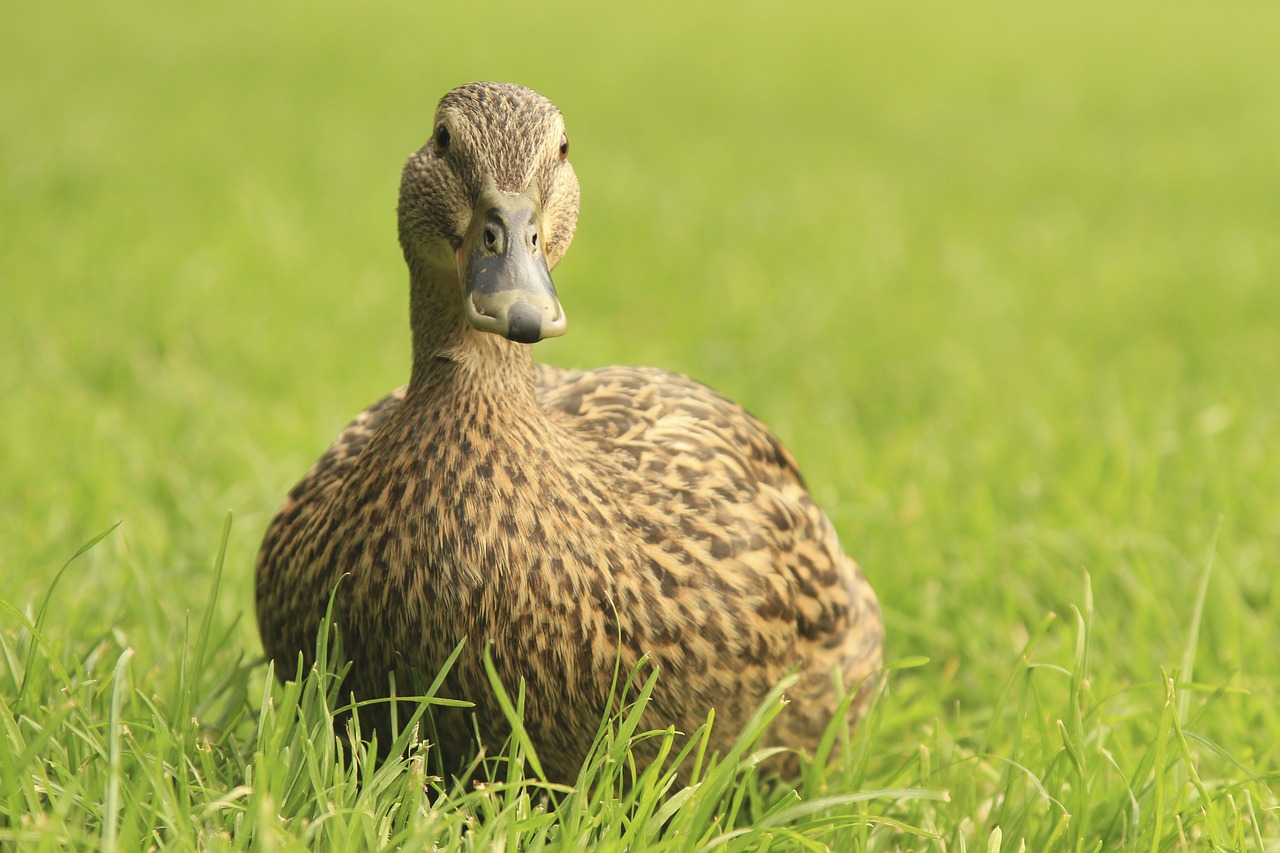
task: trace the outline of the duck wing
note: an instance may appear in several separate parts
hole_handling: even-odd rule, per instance
[[[837,671],[848,689],[867,683],[882,663],[883,628],[877,597],[856,563],[844,553],[832,523],[811,498],[794,457],[767,427],[738,404],[691,378],[654,368],[615,366],[577,372],[538,364],[538,396],[548,415],[576,438],[636,475],[618,482],[640,479],[641,503],[662,505],[676,548],[698,548],[703,572],[740,590],[762,580],[771,591],[757,612],[737,614],[738,628],[759,639],[762,656],[737,674],[775,680],[793,665],[800,664],[800,681],[792,688],[793,710],[780,721],[778,736],[785,744],[817,738],[834,709],[833,671]],[[860,715],[868,692],[866,688],[853,707],[853,717]]]
[[[317,624],[309,615],[328,598],[329,588],[309,590],[297,588],[301,569],[293,564],[296,554],[305,549],[308,528],[327,508],[329,498],[348,478],[368,443],[403,401],[408,386],[402,386],[374,403],[354,418],[288,494],[269,525],[258,553],[256,571],[256,598],[264,649],[275,662],[279,676],[291,678],[299,649],[310,659],[310,650],[314,649]],[[269,620],[261,617],[269,609],[275,613]]]
[[[549,415],[578,438],[643,479],[647,502],[666,502],[683,523],[680,530],[688,538],[705,540],[712,559],[778,575],[785,583],[799,636],[828,648],[845,647],[856,623],[872,632],[856,640],[845,653],[862,659],[879,640],[879,614],[873,593],[855,563],[843,553],[832,523],[811,499],[794,457],[767,427],[738,404],[689,377],[654,368],[613,366],[579,372],[538,364],[538,395]]]

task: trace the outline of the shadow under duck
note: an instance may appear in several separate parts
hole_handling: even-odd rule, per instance
[[[389,696],[389,675],[402,695],[431,681],[462,638],[468,641],[439,694],[476,701],[475,711],[436,711],[438,749],[452,770],[474,750],[472,731],[494,747],[509,733],[485,675],[481,653],[487,643],[506,687],[526,682],[525,725],[549,778],[573,782],[605,712],[619,654],[624,677],[646,653],[661,672],[645,724],[691,732],[716,708],[711,748],[725,752],[766,693],[795,666],[801,675],[767,742],[812,750],[836,709],[833,671],[850,687],[864,684],[849,717],[855,723],[882,655],[882,623],[876,597],[856,564],[844,554],[830,521],[812,501],[792,456],[768,429],[738,405],[686,377],[653,368],[618,366],[576,372],[533,363],[530,344],[565,332],[565,317],[549,274],[571,243],[580,205],[561,114],[547,98],[514,84],[474,83],[448,92],[438,105],[433,136],[404,167],[398,209],[400,243],[409,269],[413,360],[409,382],[357,416],[289,494],[266,532],[257,563],[256,604],[263,645],[281,678],[294,674],[300,653],[309,667],[332,591],[350,672],[343,687],[363,699]]]

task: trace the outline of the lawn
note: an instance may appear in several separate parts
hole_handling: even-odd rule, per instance
[[[1280,114],[1275,4],[851,4],[494,5],[226,3],[195,7],[128,0],[107,4],[7,4],[0,48],[0,849],[219,849],[606,849],[1063,850],[1280,849]],[[253,615],[253,559],[265,525],[287,489],[353,414],[408,376],[407,281],[395,236],[395,192],[403,159],[427,137],[437,97],[461,81],[508,78],[547,93],[565,112],[584,204],[576,241],[555,277],[571,328],[534,355],[565,366],[644,362],[692,374],[744,403],[782,435],[884,603],[890,672],[871,716],[833,765],[781,783],[755,772],[751,747],[705,766],[699,788],[664,791],[657,771],[624,786],[626,717],[577,792],[545,791],[515,745],[506,784],[455,786],[426,778],[421,753],[380,764],[344,736],[333,739],[325,673],[287,689],[267,677]]]

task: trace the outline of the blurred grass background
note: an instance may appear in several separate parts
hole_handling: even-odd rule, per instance
[[[959,741],[980,733],[1028,635],[1048,611],[1068,615],[1091,575],[1097,616],[1092,639],[1095,691],[1121,700],[1118,718],[1164,701],[1159,670],[1182,662],[1200,573],[1213,560],[1194,680],[1234,688],[1202,723],[1207,736],[1256,773],[1276,772],[1280,532],[1280,145],[1276,5],[1154,4],[745,3],[446,7],[407,2],[174,5],[128,0],[109,4],[6,4],[0,54],[0,561],[5,598],[21,609],[39,600],[56,570],[80,544],[118,519],[122,527],[75,565],[50,619],[83,647],[110,633],[161,669],[188,610],[200,608],[225,511],[236,514],[218,620],[249,656],[259,652],[252,610],[252,561],[262,530],[284,493],[353,414],[407,377],[406,279],[396,242],[394,209],[400,165],[427,136],[436,99],[468,79],[508,79],[542,90],[565,112],[584,205],[576,243],[556,275],[571,330],[534,353],[558,364],[649,363],[689,373],[748,405],[786,439],[886,606],[889,659],[926,655],[932,665],[896,677],[883,751],[904,753],[945,718]],[[1070,654],[1071,635],[1049,636],[1046,654]]]

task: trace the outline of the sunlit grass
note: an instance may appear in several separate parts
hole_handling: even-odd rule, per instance
[[[400,2],[365,8],[232,3],[197,11],[139,1],[56,12],[39,4],[7,9],[0,47],[0,553],[0,847],[444,847],[690,849],[1071,849],[1274,848],[1277,844],[1280,484],[1280,246],[1276,10],[1256,3],[1211,12],[1192,6],[855,5],[504,9],[510,32],[477,25],[474,15]],[[620,708],[574,793],[546,787],[520,748],[486,756],[519,770],[488,786],[438,780],[420,749],[382,761],[345,733],[331,665],[286,688],[267,677],[252,613],[252,558],[267,520],[286,490],[352,414],[406,377],[405,277],[394,236],[395,189],[402,159],[425,138],[439,93],[474,78],[512,79],[542,89],[565,110],[585,207],[576,242],[556,276],[571,328],[535,354],[560,364],[650,363],[690,373],[742,401],[781,433],[885,604],[890,675],[871,715],[832,763],[779,787],[753,764],[753,731],[733,758],[703,756],[699,788],[678,791],[668,770],[627,764],[628,714]]]

